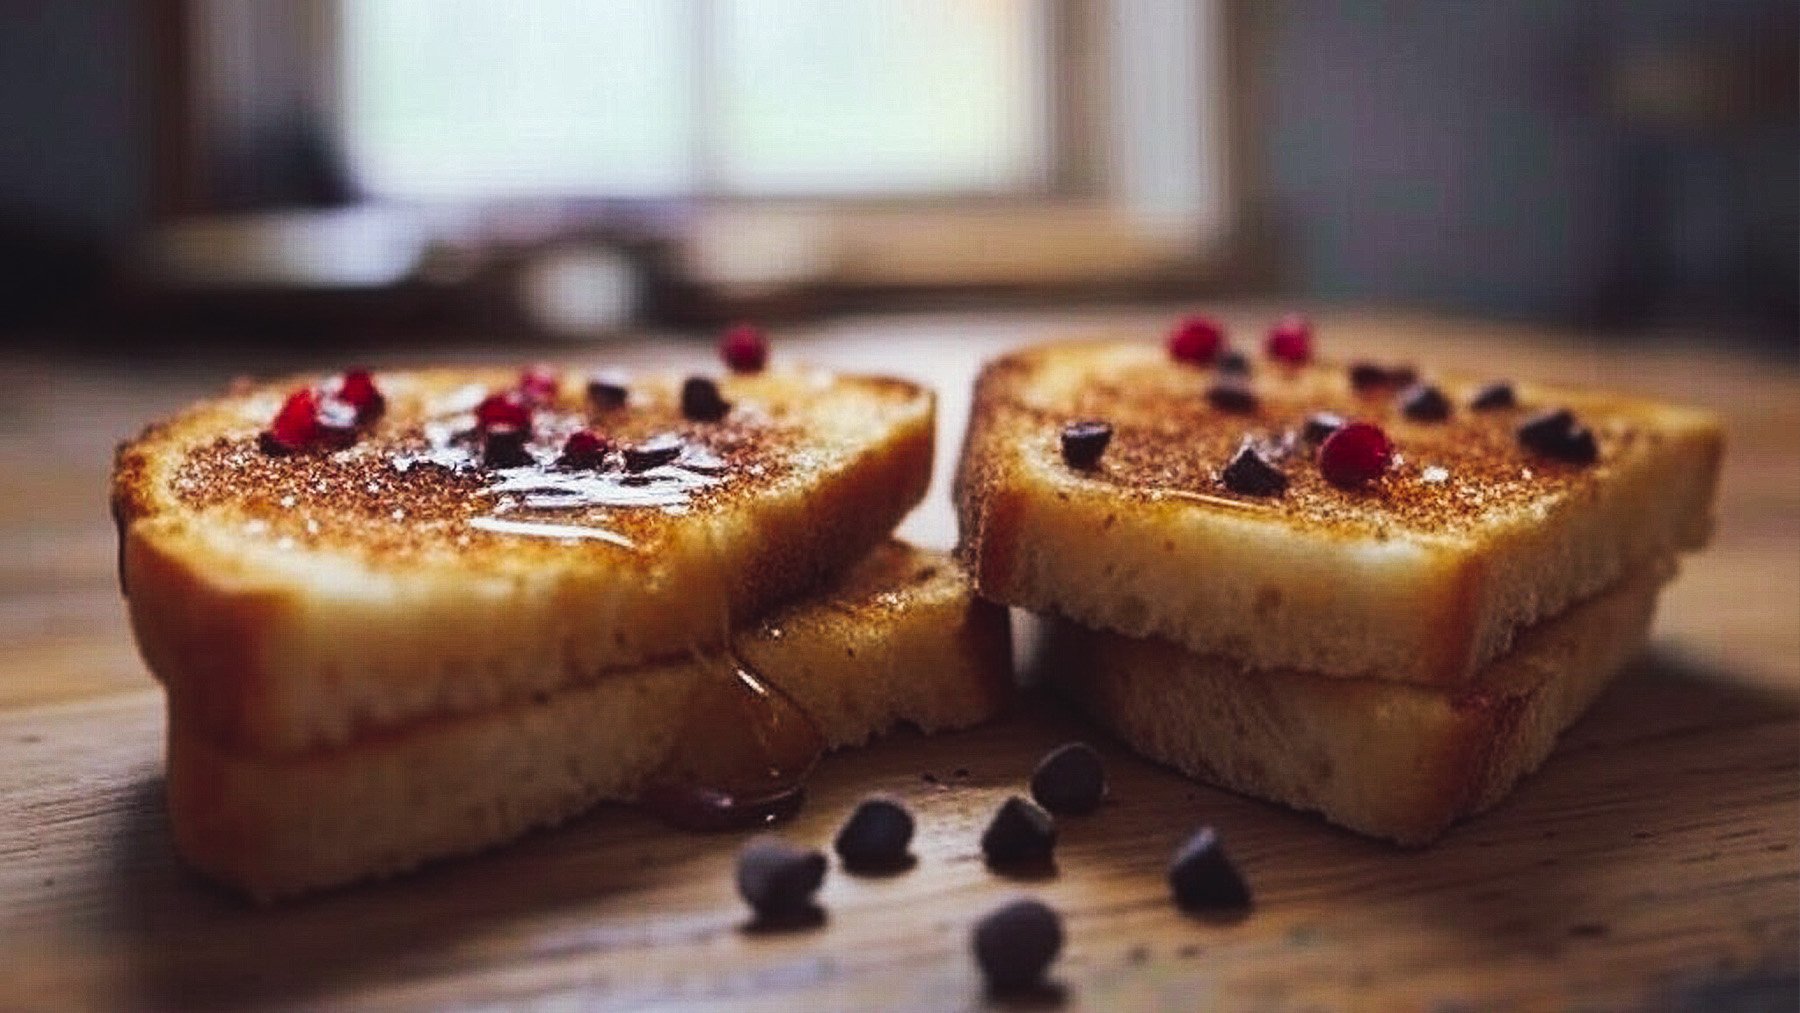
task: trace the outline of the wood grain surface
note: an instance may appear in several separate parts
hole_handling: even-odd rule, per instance
[[[857,796],[880,789],[908,798],[921,823],[913,870],[870,880],[832,870],[822,893],[826,923],[786,934],[750,932],[729,875],[742,835],[684,836],[617,806],[482,857],[443,863],[415,876],[266,910],[251,909],[186,872],[172,856],[161,804],[162,700],[135,656],[116,590],[104,490],[112,442],[246,368],[288,368],[306,361],[204,359],[154,365],[0,356],[0,380],[20,395],[0,405],[0,646],[0,1008],[117,1008],[575,1005],[594,1008],[963,1009],[987,1004],[968,950],[968,929],[982,912],[1015,894],[1039,895],[1064,912],[1069,940],[1050,989],[1006,1004],[1079,1008],[1795,1008],[1800,988],[1800,410],[1800,376],[1789,366],[1684,344],[1623,345],[1408,315],[1323,313],[1321,335],[1333,354],[1408,357],[1475,372],[1610,386],[1712,406],[1726,414],[1731,437],[1716,546],[1691,560],[1665,599],[1654,645],[1508,801],[1424,851],[1406,852],[1333,829],[1314,819],[1203,786],[1134,759],[1075,719],[1034,698],[994,725],[948,737],[897,736],[822,763],[803,814],[782,833],[824,846]],[[941,390],[940,485],[902,533],[937,546],[953,539],[946,485],[977,363],[1009,344],[1091,326],[1160,327],[1170,310],[846,320],[786,338],[779,351],[833,364],[917,375]],[[1107,758],[1114,793],[1099,814],[1064,821],[1054,874],[1026,881],[997,877],[981,864],[976,840],[987,817],[1048,747],[1076,736],[1095,740]],[[1253,913],[1230,924],[1184,918],[1168,904],[1162,870],[1175,844],[1202,822],[1219,827],[1258,895]],[[703,350],[648,340],[583,356],[594,361],[702,360]],[[467,349],[435,357],[525,357],[541,350]],[[1246,330],[1268,315],[1248,307],[1226,314]]]

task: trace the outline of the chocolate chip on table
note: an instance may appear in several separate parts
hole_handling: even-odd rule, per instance
[[[775,837],[758,837],[745,846],[737,858],[736,880],[739,893],[761,919],[786,919],[803,915],[813,909],[813,897],[821,884],[827,868],[824,853],[814,849],[802,848]]]
[[[681,439],[669,433],[623,448],[623,459],[627,471],[637,473],[672,462],[679,456],[683,448]]]
[[[1346,424],[1346,420],[1337,414],[1328,412],[1316,412],[1307,417],[1301,428],[1301,436],[1307,443],[1317,445]]]
[[[1230,349],[1221,354],[1217,359],[1216,368],[1220,373],[1239,376],[1247,376],[1251,371],[1251,360],[1244,352],[1234,349]]]
[[[1070,467],[1082,470],[1091,469],[1096,465],[1107,447],[1113,434],[1111,425],[1103,421],[1089,420],[1071,423],[1063,427],[1060,434],[1061,450],[1064,460]]]
[[[1191,911],[1225,911],[1246,909],[1252,902],[1248,886],[1226,853],[1216,831],[1210,827],[1203,827],[1185,842],[1177,852],[1168,869],[1168,880],[1172,895],[1178,907]]]
[[[1019,796],[1008,798],[996,812],[981,838],[981,847],[988,865],[1000,867],[1036,863],[1049,860],[1053,852],[1056,838],[1055,824],[1050,814],[1038,805]]]
[[[1281,494],[1288,487],[1288,480],[1285,474],[1265,457],[1252,441],[1246,440],[1222,470],[1220,476],[1221,482],[1231,491],[1254,496],[1272,496]]]
[[[1529,450],[1543,456],[1578,464],[1590,464],[1597,460],[1597,443],[1591,430],[1578,422],[1570,410],[1564,408],[1544,412],[1533,416],[1520,425],[1517,431],[1518,441]]]
[[[1255,410],[1258,403],[1256,395],[1248,383],[1239,378],[1223,377],[1210,384],[1205,393],[1206,400],[1214,407],[1222,411],[1237,413],[1247,413]]]
[[[1471,398],[1468,405],[1470,409],[1478,411],[1509,409],[1517,406],[1517,400],[1513,385],[1504,381],[1498,381],[1482,386]]]
[[[1086,814],[1098,807],[1107,791],[1104,766],[1097,752],[1085,742],[1071,742],[1056,748],[1041,759],[1032,776],[1030,786],[1032,797],[1047,810],[1056,814]]]
[[[623,407],[629,398],[629,385],[627,376],[619,371],[609,370],[594,374],[589,380],[587,386],[587,394],[590,402],[595,409],[610,410]]]
[[[1399,403],[1402,414],[1413,421],[1442,421],[1448,418],[1451,408],[1449,400],[1437,387],[1429,384],[1415,383],[1399,394]]]
[[[1036,899],[1022,898],[1007,903],[985,915],[975,926],[972,943],[975,957],[990,990],[997,993],[1021,991],[1040,984],[1046,971],[1060,953],[1064,940],[1060,916],[1051,908]]]
[[[707,377],[691,376],[684,381],[681,393],[681,407],[684,417],[694,421],[715,422],[723,418],[731,408],[729,402],[725,401],[716,383]]]
[[[905,865],[909,857],[908,849],[915,827],[913,816],[898,800],[881,796],[872,796],[861,801],[836,835],[834,849],[847,868],[855,870],[882,870],[895,869]]]

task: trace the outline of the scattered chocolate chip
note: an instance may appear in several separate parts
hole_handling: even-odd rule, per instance
[[[848,868],[868,870],[892,869],[903,865],[908,857],[908,848],[914,832],[914,819],[904,805],[892,798],[876,796],[861,801],[835,837],[834,849]]]
[[[723,418],[730,409],[730,404],[724,400],[716,383],[705,377],[693,376],[685,379],[681,392],[681,406],[684,417],[694,421],[715,422]]]
[[[1036,899],[1022,898],[1007,903],[986,915],[977,923],[973,935],[973,948],[976,960],[990,989],[995,992],[1013,992],[1037,985],[1062,948],[1064,939],[1060,916],[1051,908]]]
[[[668,433],[625,448],[623,454],[626,469],[631,472],[642,472],[673,461],[680,455],[683,445],[679,437]]]
[[[1198,911],[1247,908],[1252,903],[1249,888],[1225,852],[1214,828],[1204,827],[1187,840],[1177,852],[1168,869],[1168,880],[1174,900],[1183,910]]]
[[[503,424],[486,427],[481,433],[483,462],[488,468],[510,468],[524,466],[533,462],[526,448],[529,431],[523,428]]]
[[[1329,412],[1318,412],[1309,415],[1303,424],[1301,434],[1305,442],[1315,445],[1321,443],[1334,432],[1346,425],[1346,420],[1340,416]]]
[[[965,767],[958,767],[953,770],[952,775],[955,778],[967,778],[970,774],[970,770]]]
[[[1092,420],[1070,423],[1061,429],[1061,449],[1064,460],[1070,467],[1083,470],[1091,469],[1096,465],[1109,443],[1113,433],[1112,427],[1107,422]]]
[[[1207,401],[1214,407],[1226,412],[1245,413],[1254,411],[1257,407],[1258,399],[1248,383],[1240,378],[1223,377],[1217,380],[1208,387],[1205,394]]]
[[[1441,421],[1449,417],[1451,407],[1450,402],[1438,388],[1430,384],[1416,383],[1401,392],[1399,402],[1402,413],[1412,421]]]
[[[1041,759],[1032,776],[1030,786],[1032,797],[1048,811],[1058,814],[1086,814],[1098,807],[1107,790],[1104,767],[1098,753],[1085,742],[1071,742],[1058,747]]]
[[[587,395],[594,408],[601,410],[613,410],[624,406],[629,398],[629,387],[627,375],[619,371],[609,370],[594,375],[589,380],[587,386]]]
[[[826,857],[818,850],[798,847],[775,837],[762,837],[752,841],[739,853],[736,872],[738,891],[760,918],[786,918],[803,913],[812,907],[812,899],[822,882],[826,869]]]
[[[1535,415],[1520,425],[1517,431],[1518,441],[1529,450],[1540,455],[1577,464],[1590,464],[1597,460],[1597,444],[1591,430],[1577,422],[1572,412],[1565,408],[1548,411]]]
[[[1011,796],[1003,803],[982,835],[981,844],[985,859],[990,865],[1003,866],[1045,861],[1051,857],[1056,839],[1054,820],[1043,808],[1019,796]]]
[[[939,779],[935,773],[929,772],[922,772],[920,776],[923,782],[934,785],[939,783]]]
[[[1220,373],[1239,376],[1248,376],[1252,367],[1250,358],[1244,352],[1234,349],[1230,349],[1221,354],[1216,361],[1216,368]]]
[[[1483,386],[1473,395],[1468,406],[1473,410],[1481,411],[1513,408],[1518,404],[1513,386],[1503,380]]]
[[[1227,489],[1248,495],[1261,496],[1280,495],[1288,486],[1288,478],[1263,455],[1251,440],[1246,440],[1221,472],[1220,479]]]
[[[1416,381],[1416,372],[1411,366],[1397,366],[1391,367],[1365,361],[1361,361],[1350,365],[1349,376],[1352,387],[1359,392],[1405,387]]]

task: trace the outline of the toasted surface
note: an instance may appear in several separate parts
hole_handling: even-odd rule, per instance
[[[668,754],[695,684],[724,676],[715,664],[689,660],[619,672],[585,685],[477,714],[428,720],[325,751],[285,759],[245,754],[214,742],[171,701],[168,788],[172,828],[180,852],[206,873],[257,898],[268,899],[403,871],[432,858],[478,851],[561,821],[602,800],[630,800]],[[749,626],[733,637],[737,655],[800,705],[832,748],[855,745],[903,721],[929,731],[969,726],[994,714],[1012,693],[1006,610],[973,598],[966,578],[950,559],[894,543],[882,547],[821,595]]]
[[[1449,689],[1367,679],[1337,679],[1288,670],[1248,674],[1228,659],[1193,654],[1169,642],[1091,631],[1061,620],[1055,627],[1052,679],[1060,691],[1140,753],[1204,781],[1320,814],[1340,826],[1410,845],[1428,844],[1458,819],[1488,809],[1548,756],[1559,734],[1587,708],[1615,674],[1643,645],[1660,588],[1674,567],[1643,566],[1615,587],[1520,635],[1517,646],[1465,686]]]
[[[481,468],[459,438],[481,396],[513,384],[512,371],[448,369],[378,374],[389,409],[368,435],[346,451],[278,456],[260,450],[257,437],[297,381],[257,386],[198,405],[120,449],[112,488],[131,620],[146,662],[192,722],[220,742],[287,755],[423,716],[467,711],[581,682],[605,671],[720,643],[731,617],[754,616],[816,584],[879,544],[924,494],[930,475],[934,418],[931,394],[899,380],[786,370],[720,380],[733,410],[717,424],[682,420],[677,376],[635,377],[628,406],[602,411],[587,405],[582,377],[566,373],[557,402],[537,416],[543,464],[498,471]],[[575,477],[551,464],[562,435],[589,424],[624,444],[675,433],[684,445],[679,461],[627,480],[619,467]],[[649,495],[649,505],[619,505]]]
[[[1039,345],[989,363],[980,378],[956,486],[964,557],[985,597],[1127,634],[1171,639],[1196,652],[1230,655],[1258,669],[1293,668],[1326,675],[1454,685],[1506,651],[1515,633],[1620,580],[1633,566],[1702,544],[1708,536],[1723,437],[1718,419],[1707,413],[1618,396],[1517,383],[1518,408],[1476,413],[1466,407],[1471,393],[1487,379],[1426,375],[1456,406],[1446,422],[1410,422],[1397,410],[1393,391],[1359,395],[1342,365],[1325,363],[1296,368],[1258,360],[1252,382],[1260,404],[1248,415],[1221,412],[1203,396],[1215,371],[1173,363],[1159,346],[1145,341],[1103,340]],[[1218,473],[1246,436],[1278,443],[1319,410],[1379,424],[1393,440],[1399,463],[1383,480],[1351,491],[1326,482],[1302,442],[1278,462],[1290,484],[1282,496],[1258,497],[1231,492]],[[1531,412],[1569,407],[1598,437],[1599,462],[1584,467],[1529,454],[1516,441],[1515,429]],[[1115,432],[1096,469],[1081,472],[1062,462],[1058,435],[1064,423],[1105,419]]]

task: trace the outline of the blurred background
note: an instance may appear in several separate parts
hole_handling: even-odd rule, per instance
[[[1624,338],[1668,331],[1789,354],[1800,331],[1799,7],[1790,0],[853,0],[23,0],[6,5],[0,36],[0,330],[8,341],[126,347],[140,353],[223,336],[272,345],[416,338],[587,342],[645,330],[704,333],[728,318],[795,321],[870,310],[1193,300],[1226,296],[1410,308],[1558,325]]]

